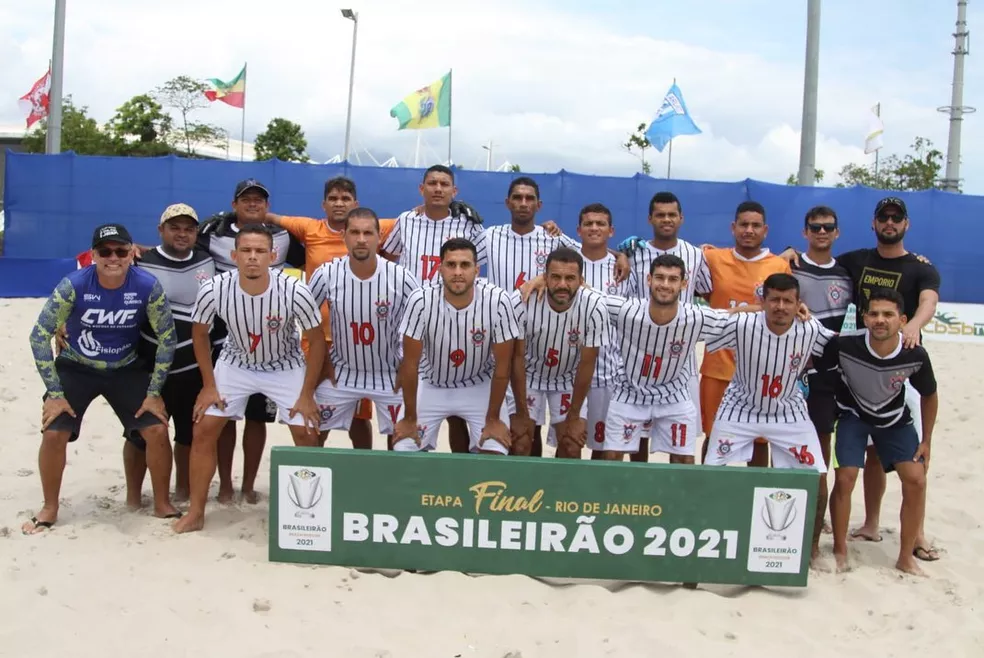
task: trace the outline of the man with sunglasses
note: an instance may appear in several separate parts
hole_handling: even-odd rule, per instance
[[[804,236],[807,240],[808,248],[791,267],[793,276],[799,281],[801,298],[815,318],[828,330],[839,334],[852,299],[852,281],[849,271],[832,256],[832,246],[839,236],[837,213],[827,206],[816,206],[807,211],[804,222]],[[835,427],[838,411],[834,393],[837,380],[837,372],[818,373],[811,367],[802,376],[807,393],[807,406],[810,420],[816,429],[825,463],[830,464],[831,437]],[[811,562],[815,562],[819,556],[819,539],[822,531],[828,496],[827,478],[825,474],[820,480],[818,495],[817,516],[814,529]]]
[[[146,461],[153,484],[155,515],[166,519],[180,516],[170,501],[171,450],[167,432],[167,415],[161,393],[174,356],[176,343],[174,320],[162,286],[153,275],[139,268],[131,268],[132,240],[126,228],[116,223],[96,227],[92,240],[93,265],[72,272],[58,283],[42,310],[30,336],[31,349],[46,390],[41,417],[42,439],[38,459],[44,499],[43,508],[21,528],[28,535],[52,527],[58,517],[60,492],[68,444],[78,438],[84,413],[95,398],[102,396],[108,402],[127,431],[139,430],[146,444]],[[143,323],[149,323],[158,341],[152,373],[140,365],[137,350]],[[56,330],[65,324],[70,341],[55,359],[51,343]]]
[[[872,225],[877,241],[877,247],[854,250],[836,257],[836,261],[848,271],[852,281],[853,301],[856,307],[857,326],[864,326],[863,318],[871,291],[877,288],[888,288],[900,292],[904,302],[903,314],[909,319],[902,329],[903,346],[908,349],[921,344],[921,330],[934,317],[939,299],[940,276],[938,270],[924,257],[906,250],[903,241],[910,224],[906,203],[898,197],[885,197],[876,204]],[[869,444],[863,477],[866,515],[864,524],[851,533],[853,538],[877,542],[882,540],[879,528],[881,503],[886,488],[886,477],[876,451]],[[906,385],[906,400],[917,431],[921,432],[921,416],[919,396],[913,388]],[[926,541],[921,523],[916,545],[916,558],[927,561],[936,561],[940,557]],[[781,256],[798,263],[799,253],[789,247]]]

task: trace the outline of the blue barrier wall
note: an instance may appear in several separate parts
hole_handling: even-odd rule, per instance
[[[50,156],[8,152],[5,177],[5,254],[0,260],[0,296],[38,296],[50,293],[49,279],[56,280],[70,261],[51,260],[48,276],[38,276],[39,262],[19,264],[19,259],[68,259],[88,247],[94,227],[105,222],[123,222],[139,242],[156,243],[156,222],[165,205],[180,201],[191,204],[202,217],[229,208],[236,181],[255,176],[271,189],[273,212],[319,217],[324,180],[346,174],[358,183],[360,202],[388,218],[418,204],[421,169],[364,167],[351,165],[313,165],[278,162],[240,162],[155,158],[80,157],[71,152]],[[721,183],[655,179],[641,174],[628,178],[561,173],[531,175],[540,185],[543,207],[539,219],[555,219],[566,233],[575,234],[578,210],[588,203],[601,202],[613,210],[617,238],[652,234],[646,221],[649,200],[656,191],[669,190],[681,197],[685,218],[682,235],[692,243],[731,244],[730,224],[737,204],[750,198],[766,206],[770,229],[767,244],[776,252],[788,245],[803,246],[803,215],[812,205],[827,204],[839,212],[842,229],[836,252],[873,245],[871,221],[874,205],[886,193],[868,188],[818,188],[785,186],[752,181]],[[899,194],[907,202],[913,223],[905,242],[909,249],[928,256],[942,273],[941,297],[948,302],[984,303],[984,289],[971,265],[980,255],[984,198],[933,191]],[[457,175],[459,197],[476,206],[489,226],[509,221],[503,200],[514,174],[461,170]]]

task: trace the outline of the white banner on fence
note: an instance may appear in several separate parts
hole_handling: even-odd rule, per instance
[[[939,302],[933,321],[932,319],[923,330],[923,335],[926,340],[936,340],[954,342],[963,342],[984,345],[984,305],[972,304],[958,304]]]

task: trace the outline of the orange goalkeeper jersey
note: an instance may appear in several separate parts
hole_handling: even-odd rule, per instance
[[[768,276],[777,273],[791,273],[791,269],[787,261],[766,251],[751,259],[747,259],[739,255],[731,248],[706,248],[704,254],[711,276],[712,291],[707,299],[711,308],[725,310],[739,306],[760,303],[763,283]],[[734,374],[735,368],[734,352],[729,349],[708,353],[705,346],[705,352],[701,370],[703,376],[730,382]]]

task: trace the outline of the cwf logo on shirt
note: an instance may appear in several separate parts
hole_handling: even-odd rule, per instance
[[[137,311],[133,309],[110,310],[91,308],[86,310],[81,319],[84,324],[99,326],[121,326],[129,324],[136,320]]]

